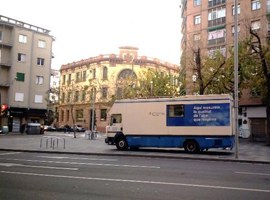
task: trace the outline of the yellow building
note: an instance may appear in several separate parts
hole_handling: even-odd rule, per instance
[[[67,124],[71,126],[74,124],[80,125],[87,129],[92,129],[92,125],[95,124],[96,131],[104,132],[107,124],[108,126],[108,116],[107,114],[110,108],[113,97],[120,97],[124,87],[132,87],[132,85],[127,85],[127,82],[122,81],[131,78],[134,80],[149,69],[157,69],[161,72],[168,73],[175,75],[179,74],[179,66],[153,58],[138,55],[138,48],[126,46],[126,47],[119,47],[119,54],[113,54],[101,55],[61,66],[60,73],[61,73],[60,84],[60,98],[58,112],[58,125],[63,126]],[[92,115],[92,110],[94,110],[95,115]]]

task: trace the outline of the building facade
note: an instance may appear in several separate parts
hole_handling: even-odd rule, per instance
[[[218,50],[226,57],[230,56],[229,53],[229,49],[233,47],[234,39],[234,14],[235,16],[234,0],[182,0],[181,5],[181,9],[182,25],[181,29],[182,35],[181,45],[183,65],[181,67],[185,68],[186,73],[187,93],[192,94],[194,91],[194,84],[191,77],[194,76],[194,66],[190,65],[188,61],[195,58],[194,52],[196,52],[199,48],[202,56],[207,57],[213,55],[214,52]],[[237,10],[238,16],[238,26],[237,28],[239,41],[247,37],[249,33],[249,28],[261,34],[265,43],[269,35],[270,25],[267,17],[270,13],[270,0],[238,0]],[[262,101],[262,97],[248,89],[242,92],[239,104],[239,126],[243,137],[248,137],[252,134],[265,135],[266,125],[266,108]]]
[[[101,55],[61,66],[60,73],[61,73],[60,86],[60,98],[58,112],[58,125],[61,126],[67,125],[71,126],[74,124],[80,125],[87,129],[92,130],[92,128],[104,133],[106,125],[108,125],[108,112],[111,106],[112,99],[122,94],[125,87],[133,87],[132,80],[140,77],[140,74],[145,72],[149,69],[157,69],[165,73],[169,73],[177,75],[179,72],[179,66],[164,62],[157,59],[138,55],[138,48],[127,46],[119,48],[119,54],[113,54]],[[131,78],[130,86],[125,82],[123,82],[129,78]]]
[[[50,85],[50,80],[51,60],[53,56],[52,51],[52,44],[54,40],[54,37],[50,35],[50,31],[46,29],[14,19],[0,15],[0,88],[1,104],[4,104],[8,106],[7,112],[1,118],[1,126],[8,126],[10,131],[19,132],[23,124],[30,122],[36,122],[43,123],[47,109],[47,96]]]

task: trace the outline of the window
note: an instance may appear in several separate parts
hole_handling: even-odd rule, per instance
[[[18,53],[18,61],[21,62],[25,62],[26,60],[26,54],[20,53]]]
[[[182,105],[168,105],[168,116],[171,117],[183,117],[184,115],[184,106]]]
[[[62,95],[62,99],[61,100],[63,104],[65,101],[65,93],[63,91]]]
[[[262,7],[261,6],[260,0],[252,0],[251,3],[251,10],[258,10]]]
[[[194,6],[198,6],[201,5],[201,0],[194,0]]]
[[[76,122],[82,122],[84,119],[83,113],[83,109],[78,109],[80,110],[76,110]]]
[[[96,69],[93,69],[92,72],[92,78],[95,79],[96,77]]]
[[[20,34],[19,37],[19,42],[22,43],[27,43],[27,36]]]
[[[80,82],[81,80],[81,72],[77,72],[76,75],[76,82]]]
[[[44,66],[45,60],[44,58],[37,58],[37,65],[40,66]]]
[[[270,0],[267,0],[267,11],[269,14],[270,10]],[[1,35],[0,37],[0,42],[1,40]],[[0,32],[0,34],[1,34],[1,33]]]
[[[82,95],[81,100],[84,101],[85,101],[86,93],[86,91],[82,91]]]
[[[107,67],[104,67],[103,70],[103,80],[107,80],[108,78],[108,71]]]
[[[15,93],[15,101],[19,102],[23,102],[24,100],[24,93]]]
[[[76,91],[75,94],[75,102],[78,102],[79,100],[79,91]]]
[[[83,73],[82,77],[83,81],[86,81],[86,71],[83,71]]]
[[[237,13],[240,14],[240,5],[238,3],[237,9]],[[236,14],[235,13],[235,9],[233,4],[232,9],[232,15]]]
[[[0,33],[0,42],[2,42],[3,38],[2,40],[3,34],[1,30]]]
[[[16,76],[16,80],[19,81],[24,82],[25,78],[25,74],[23,73],[17,72]]]
[[[67,98],[67,102],[70,103],[71,99],[71,92],[68,92]]]
[[[66,79],[66,75],[63,75],[62,78],[62,85],[65,85]]]
[[[260,24],[261,26],[260,21],[261,20],[258,20],[251,22],[251,28],[254,32],[255,31],[260,29]]]
[[[218,7],[220,8],[215,8],[210,11],[209,10],[208,17],[208,21],[214,20],[217,19],[226,17],[226,8],[224,7]]]
[[[71,84],[71,74],[68,74],[68,79],[67,83],[68,85]]]
[[[221,30],[210,31],[208,34],[208,40],[211,40],[220,38],[224,38],[226,33],[226,29],[219,29]]]
[[[102,98],[107,98],[108,92],[108,88],[107,87],[103,87],[102,90]]]
[[[43,96],[41,95],[35,95],[35,99],[34,102],[37,103],[42,103],[43,101]]]
[[[221,47],[216,47],[208,49],[208,55],[210,58],[214,58],[217,53],[220,52],[225,58],[226,56],[226,47],[224,46],[219,46]]]
[[[38,47],[41,48],[46,48],[46,42],[43,40],[38,40]]]
[[[193,37],[194,42],[195,41],[199,41],[201,38],[200,39],[200,34],[194,34]]]
[[[100,112],[101,113],[100,116],[101,116],[100,119],[102,121],[106,121],[107,117],[107,109],[101,109]]]
[[[36,76],[36,84],[38,85],[42,85],[44,82],[44,77],[42,76]]]
[[[200,15],[196,15],[195,17],[194,15],[194,24],[196,25],[201,23],[201,16]]]

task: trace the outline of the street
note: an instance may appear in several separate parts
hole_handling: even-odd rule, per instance
[[[47,199],[77,199],[156,199],[235,199],[268,199],[270,194],[270,169],[268,164],[258,164],[216,161],[201,161],[180,159],[154,158],[143,158],[112,156],[100,156],[57,154],[30,153],[14,152],[6,152],[2,151],[0,154],[0,199]]]

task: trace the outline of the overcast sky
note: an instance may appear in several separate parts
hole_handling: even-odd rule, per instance
[[[59,69],[61,65],[102,54],[119,53],[118,47],[123,46],[134,46],[139,48],[139,55],[143,55],[160,59],[175,64],[179,64],[180,50],[180,17],[181,15],[179,7],[181,0],[67,0],[63,1],[57,0],[3,0],[0,4],[0,15],[2,15],[51,30],[51,33],[56,39],[53,45],[53,52],[56,56],[52,61],[52,68]]]

